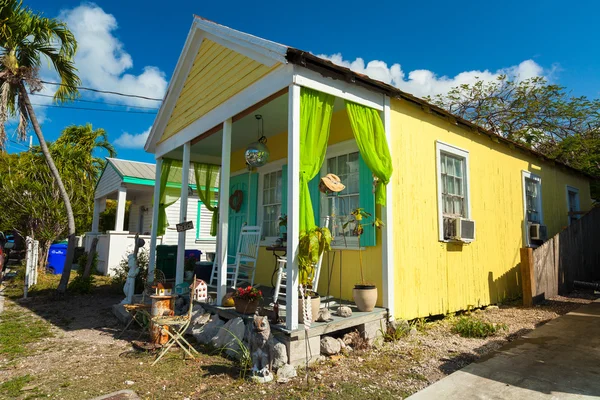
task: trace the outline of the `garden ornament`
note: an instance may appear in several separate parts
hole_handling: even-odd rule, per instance
[[[345,189],[345,185],[342,184],[340,178],[334,174],[330,173],[323,177],[322,177],[319,183],[319,190],[323,193],[335,192],[339,192]]]
[[[267,139],[264,135],[262,131],[263,125],[262,115],[259,114],[255,116],[259,125],[258,133],[259,139],[255,142],[251,143],[247,148],[245,152],[245,157],[246,163],[249,168],[259,167],[263,166],[268,162],[270,154],[268,147],[266,145]]]
[[[273,356],[273,349],[275,342],[270,329],[270,325],[267,317],[263,316],[255,315],[252,324],[252,332],[249,342],[252,361],[252,372],[257,381],[263,382],[267,382],[273,379],[271,371]]]

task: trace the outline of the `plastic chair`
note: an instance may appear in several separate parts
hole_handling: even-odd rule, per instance
[[[195,355],[199,355],[198,351],[184,338],[184,334],[190,325],[192,317],[193,299],[194,291],[190,289],[189,302],[189,306],[187,314],[180,316],[156,316],[151,319],[153,323],[161,326],[162,331],[168,335],[169,339],[162,349],[153,363],[152,366],[156,364],[170,349],[173,345],[177,344],[182,350],[192,358],[195,359]],[[195,275],[192,282],[195,282],[196,278]]]
[[[254,282],[259,250],[262,226],[244,226],[241,230],[236,253],[236,256],[227,256],[235,262],[227,265],[227,285],[232,288],[235,288],[239,279],[241,278],[249,280],[250,285],[253,286]],[[211,286],[216,287],[218,283],[218,263],[214,262],[210,282]]]

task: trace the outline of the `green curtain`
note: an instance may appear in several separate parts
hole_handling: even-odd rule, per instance
[[[300,186],[299,190],[300,198],[299,228],[300,232],[309,230],[315,227],[315,220],[308,183],[318,174],[325,158],[335,97],[331,95],[303,87],[301,91],[300,106]]]
[[[212,189],[217,187],[217,181],[220,165],[194,163],[195,178],[198,196],[207,209],[212,212],[212,218],[210,234],[212,236],[217,236],[218,216],[218,206],[211,204],[211,200],[215,200]]]
[[[392,163],[384,128],[381,118],[377,110],[361,105],[347,101],[345,101],[347,112],[350,122],[360,153],[371,172],[378,179],[375,191],[375,197],[376,203],[385,206],[386,204],[386,197],[385,186],[389,183],[393,170]],[[370,212],[374,212],[374,210],[366,210]]]
[[[166,208],[175,203],[180,197],[180,187],[182,175],[182,162],[177,160],[167,159],[163,159],[161,170],[159,205],[159,214],[157,230],[157,236],[161,236],[165,234],[168,223],[166,212]],[[179,183],[179,185],[168,185],[168,183]]]

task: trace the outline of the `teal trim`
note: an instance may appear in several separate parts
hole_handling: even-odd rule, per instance
[[[310,197],[312,204],[315,221],[315,225],[318,227],[322,226],[320,219],[320,195],[321,193],[319,189],[320,178],[320,171],[308,184],[309,191]]]
[[[122,178],[124,183],[135,184],[139,185],[154,186],[156,180],[144,178],[139,178],[126,176]],[[168,182],[166,187],[175,188],[179,188],[182,186],[178,183]],[[193,190],[197,190],[196,184],[188,184]],[[217,193],[219,189],[215,187],[210,190]],[[201,190],[205,189],[201,185]]]
[[[364,231],[361,237],[360,245],[364,247],[375,246],[376,244],[376,228],[372,226],[375,216],[375,196],[373,192],[373,176],[371,170],[369,169],[361,155],[359,153],[359,205],[367,212],[372,214],[372,216],[363,227],[364,227]]]
[[[259,173],[254,173],[250,175],[250,181],[248,197],[249,205],[249,211],[250,215],[247,216],[249,225],[253,226],[257,224],[257,216],[258,212],[257,208],[258,194],[258,185]]]
[[[288,190],[288,165],[286,164],[282,166],[282,197],[281,214],[283,215],[287,215],[288,197],[287,188]]]

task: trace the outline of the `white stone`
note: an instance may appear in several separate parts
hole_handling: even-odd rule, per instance
[[[334,338],[328,336],[324,336],[321,340],[320,342],[320,346],[321,354],[328,355],[333,355],[338,354],[341,350],[341,346],[338,340]]]
[[[277,342],[273,348],[273,355],[272,366],[274,370],[278,371],[282,367],[287,364],[288,360],[287,349],[285,345],[281,342]]]
[[[280,383],[285,383],[289,381],[289,379],[296,377],[297,375],[296,369],[292,366],[288,364],[284,364],[277,372],[277,382]]]
[[[221,320],[220,320],[219,316],[215,314],[211,317],[210,321],[206,324],[202,330],[196,334],[194,334],[194,338],[200,343],[206,344],[210,343],[212,338],[217,335],[218,331],[225,323]]]
[[[331,314],[329,310],[325,308],[319,311],[318,316],[316,320],[316,322],[326,322],[330,320],[331,318]]]
[[[338,316],[345,317],[350,317],[352,314],[352,310],[350,307],[346,306],[339,306],[336,313]]]
[[[134,381],[128,380],[124,382],[126,385],[134,385],[135,383]]]
[[[245,328],[244,320],[238,317],[229,321],[222,326],[217,333],[211,340],[211,344],[215,347],[225,349],[227,355],[234,357],[238,356],[240,348],[239,342],[243,340]]]
[[[346,348],[346,344],[344,342],[341,338],[337,338],[337,339],[340,344],[342,350]]]

